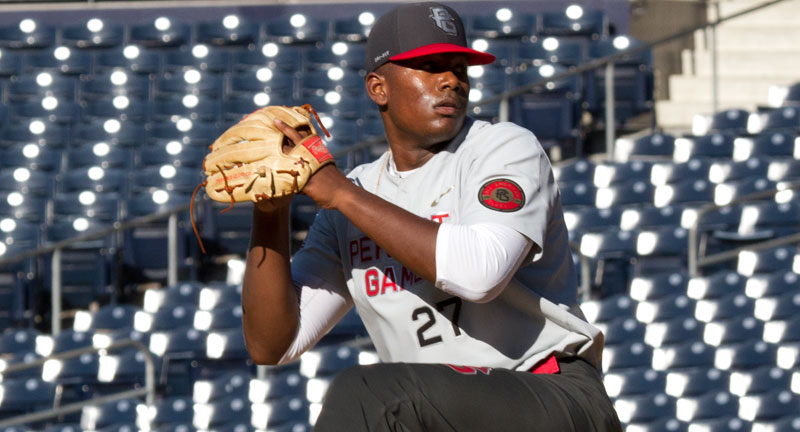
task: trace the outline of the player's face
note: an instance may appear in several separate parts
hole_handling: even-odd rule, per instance
[[[409,138],[424,146],[428,146],[446,141],[454,137],[462,127],[467,109],[469,89],[469,83],[467,74],[468,60],[465,54],[444,53],[421,57],[396,63],[387,77],[386,88],[388,96],[387,103],[387,134],[393,127],[399,139]]]

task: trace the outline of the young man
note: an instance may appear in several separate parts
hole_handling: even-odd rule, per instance
[[[377,20],[367,43],[366,91],[380,109],[390,150],[376,161],[356,168],[346,178],[334,166],[320,169],[302,191],[322,206],[303,247],[289,263],[289,207],[268,211],[255,209],[243,291],[244,329],[249,352],[258,364],[288,363],[313,345],[355,305],[384,364],[347,369],[334,380],[315,428],[321,431],[487,431],[492,430],[599,431],[622,430],[598,372],[603,344],[602,333],[585,321],[577,303],[577,284],[558,192],[546,154],[532,133],[509,122],[494,125],[466,118],[469,88],[467,66],[492,62],[495,57],[468,48],[460,18],[452,8],[436,3],[404,4]],[[303,138],[302,132],[277,124],[294,144]]]

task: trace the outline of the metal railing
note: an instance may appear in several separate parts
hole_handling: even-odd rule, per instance
[[[687,256],[689,273],[691,277],[699,276],[699,268],[737,258],[740,252],[747,250],[756,251],[794,243],[800,243],[800,232],[783,237],[763,241],[706,256],[699,256],[699,233],[702,217],[712,211],[746,202],[762,200],[773,196],[784,191],[800,190],[800,183],[793,183],[780,188],[750,194],[734,199],[723,205],[719,205],[712,203],[707,204],[698,209],[696,216],[689,230]]]
[[[141,388],[114,393],[83,401],[73,403],[43,411],[26,414],[0,420],[0,429],[12,426],[26,424],[40,421],[79,411],[85,406],[108,403],[123,399],[134,398],[145,396],[145,402],[151,406],[155,400],[155,369],[153,359],[149,349],[139,342],[129,339],[124,339],[104,347],[88,347],[68,351],[33,361],[11,365],[0,372],[4,377],[11,373],[44,365],[48,361],[56,359],[67,359],[77,357],[89,353],[117,349],[127,347],[132,347],[143,353],[145,361],[145,386]]]

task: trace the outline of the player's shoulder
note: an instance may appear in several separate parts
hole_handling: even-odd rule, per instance
[[[494,151],[511,151],[538,152],[543,151],[542,147],[535,135],[528,129],[511,122],[504,122],[492,123],[480,120],[474,120],[469,132],[462,146],[465,151],[477,151],[483,154]]]
[[[357,184],[364,181],[364,179],[369,178],[376,175],[380,170],[380,165],[384,159],[383,155],[373,161],[356,166],[346,174],[346,177]]]

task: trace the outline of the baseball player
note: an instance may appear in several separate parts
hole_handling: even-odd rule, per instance
[[[290,260],[288,207],[255,209],[243,289],[244,329],[249,352],[258,364],[278,364],[294,360],[326,334],[355,305],[383,363],[344,370],[332,383],[315,428],[321,431],[616,431],[622,429],[598,372],[604,336],[585,320],[577,304],[577,284],[558,192],[547,156],[532,132],[510,123],[493,124],[467,118],[468,66],[492,63],[494,56],[467,48],[462,21],[453,9],[438,3],[403,4],[377,20],[367,42],[366,91],[380,110],[390,150],[376,161],[356,168],[346,177],[329,165],[314,173],[303,191],[322,207],[301,250]],[[296,144],[302,140],[305,132],[275,123]]]

